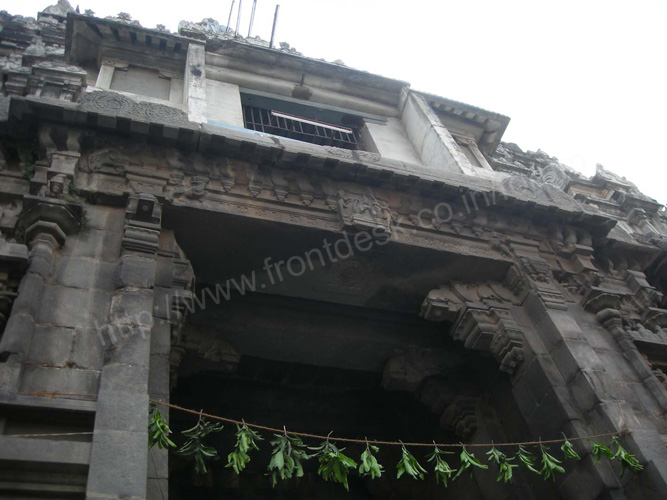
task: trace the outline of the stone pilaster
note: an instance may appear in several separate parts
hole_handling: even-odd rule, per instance
[[[81,222],[81,206],[54,199],[25,195],[24,200],[24,209],[19,221],[18,232],[22,233],[30,248],[28,269],[19,286],[18,296],[14,302],[0,345],[0,392],[10,395],[16,395],[20,384],[22,367],[27,357],[45,284],[52,274],[54,265],[54,252],[64,245],[67,235],[79,231]]]
[[[148,386],[153,322],[155,273],[161,220],[161,207],[153,195],[140,195],[130,197],[128,202],[125,227],[115,292],[111,302],[110,323],[106,333],[107,353],[100,382],[87,488],[87,499],[129,498],[146,498],[148,461],[147,444]]]

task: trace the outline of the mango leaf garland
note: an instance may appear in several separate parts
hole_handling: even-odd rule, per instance
[[[617,447],[616,451],[613,455],[612,458],[621,462],[621,477],[627,469],[631,470],[633,472],[638,472],[644,469],[643,465],[641,465],[636,457],[625,450],[620,443],[618,436],[614,436],[611,443]]]
[[[251,450],[260,450],[256,442],[264,440],[260,435],[251,429],[245,424],[240,427],[237,423],[236,442],[235,450],[228,454],[226,467],[231,467],[237,475],[243,470],[250,461],[250,457],[247,453]]]
[[[366,449],[361,455],[360,462],[358,470],[361,477],[365,477],[369,476],[373,479],[381,477],[384,468],[378,462],[373,453],[379,453],[379,447],[367,443]]]
[[[563,433],[565,440],[563,444],[560,449],[563,453],[565,459],[572,459],[581,460],[580,456],[577,454],[569,440],[568,441],[566,437]]]
[[[414,479],[419,479],[424,480],[425,475],[427,472],[419,463],[414,456],[411,455],[404,445],[402,445],[402,455],[400,460],[397,465],[397,478],[400,478],[405,472]]]
[[[521,445],[518,445],[518,452],[516,456],[519,460],[527,469],[536,474],[541,474],[535,467],[535,456]]]
[[[285,480],[294,477],[303,477],[303,467],[301,462],[311,458],[304,449],[303,443],[299,437],[289,435],[285,432],[284,434],[274,434],[275,438],[270,443],[273,447],[272,457],[269,464],[267,473],[271,478],[272,486],[276,486],[278,479]]]
[[[148,426],[148,447],[151,448],[156,445],[160,449],[167,449],[170,447],[176,447],[175,443],[169,439],[169,434],[172,433],[165,418],[158,409],[156,404],[151,403],[150,410],[150,418]]]
[[[329,481],[341,483],[349,492],[348,477],[350,470],[356,469],[357,463],[349,457],[343,454],[344,448],[339,448],[327,439],[318,448],[310,448],[317,452],[314,456],[318,458],[319,462],[318,473],[325,481]]]
[[[561,461],[560,461],[548,453],[547,449],[540,443],[541,458],[541,462],[542,466],[540,473],[544,476],[545,480],[550,478],[555,482],[555,472],[565,473],[564,468],[560,465]]]
[[[434,462],[434,472],[437,484],[441,483],[446,487],[448,482],[456,471],[456,469],[452,469],[447,462],[443,459],[443,455],[450,455],[454,453],[441,451],[436,445],[433,452],[428,457],[428,462]]]
[[[514,459],[506,457],[506,454],[498,450],[493,446],[487,454],[491,463],[495,463],[498,467],[499,471],[497,478],[498,483],[502,480],[506,483],[511,481],[513,474],[513,469],[519,465],[511,463]]]
[[[182,432],[188,439],[185,443],[177,452],[179,454],[193,457],[195,461],[195,472],[202,474],[206,474],[207,470],[205,462],[207,459],[218,460],[219,457],[215,448],[204,445],[203,441],[209,434],[219,432],[223,429],[222,424],[209,422],[200,414],[198,423],[192,428]]]
[[[463,444],[460,456],[461,465],[457,473],[454,477],[454,479],[458,478],[464,471],[470,469],[472,477],[472,467],[476,467],[484,470],[488,469],[488,466],[481,463],[473,454],[469,453]]]
[[[594,465],[596,465],[601,458],[606,457],[610,459],[614,457],[614,453],[603,443],[595,442],[591,442],[591,455],[595,458]]]

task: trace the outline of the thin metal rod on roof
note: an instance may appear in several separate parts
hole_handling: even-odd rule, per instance
[[[230,30],[230,26],[233,10],[235,2],[235,0],[232,0],[232,1],[228,18],[228,20],[226,28],[226,32],[229,32]]]
[[[239,35],[240,23],[242,7],[242,0],[239,0],[239,4],[238,8],[237,17],[236,28],[235,33],[238,37]]]
[[[276,5],[272,30],[270,42],[270,48],[273,48],[274,44],[274,40],[277,22],[279,10],[280,5]]]
[[[253,4],[251,14],[248,33],[248,38],[252,37],[251,36],[254,20],[255,12],[256,8],[257,0],[253,0]]]

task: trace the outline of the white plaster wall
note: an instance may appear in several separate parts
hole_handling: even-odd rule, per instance
[[[458,145],[451,134],[426,102],[418,95],[410,94],[407,99],[402,114],[402,119],[407,135],[414,146],[424,165],[440,170],[461,173],[491,180],[498,180],[504,177],[501,173],[472,164]]]
[[[205,54],[204,45],[190,43],[188,46],[187,58],[184,76],[183,101],[188,114],[188,119],[193,122],[202,123],[206,122],[206,107],[207,109],[206,95]]]
[[[170,79],[161,78],[157,71],[148,69],[131,67],[126,70],[115,69],[111,82],[110,89],[116,91],[126,92],[165,100],[169,100],[170,86]]]
[[[207,101],[206,116],[207,120],[228,124],[240,127],[244,127],[244,123],[241,103],[239,86],[233,84],[207,79],[206,82],[206,97]]]
[[[412,96],[406,101],[402,116],[402,121],[407,135],[420,157],[423,164],[431,167],[438,168],[454,172],[462,172],[462,169],[452,153],[446,146],[435,129],[436,125],[431,122],[416,101],[416,97]],[[469,163],[462,153],[461,158],[467,163]]]
[[[383,157],[414,164],[421,165],[422,162],[406,133],[400,120],[396,118],[388,118],[386,122],[366,121],[366,127],[378,153]]]

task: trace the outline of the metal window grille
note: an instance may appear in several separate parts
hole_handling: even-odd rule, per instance
[[[312,120],[247,105],[243,105],[243,110],[245,127],[249,129],[305,142],[354,150],[358,150],[358,130],[337,125],[318,122]]]

